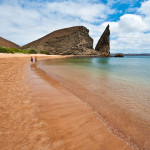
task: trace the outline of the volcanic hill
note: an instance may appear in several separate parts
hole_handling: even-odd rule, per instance
[[[97,53],[93,48],[93,40],[89,35],[89,31],[86,27],[82,26],[76,26],[74,27],[66,28],[55,31],[43,37],[28,44],[23,46],[22,48],[25,49],[34,49],[38,51],[38,52],[43,51],[47,51],[51,54],[60,55],[94,55]]]
[[[15,48],[19,49],[20,47],[20,46],[12,42],[1,37],[0,38],[0,46],[10,48]]]

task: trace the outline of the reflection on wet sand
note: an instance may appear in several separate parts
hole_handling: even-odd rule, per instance
[[[48,134],[50,138],[50,145],[52,145],[51,149],[58,150],[62,149],[67,150],[67,149],[72,150],[98,150],[96,149],[110,150],[114,149],[117,150],[132,149],[120,139],[111,134],[103,124],[97,119],[97,117],[89,107],[76,96],[63,87],[59,82],[54,80],[50,77],[43,71],[36,67],[36,65],[32,65],[29,69],[29,80],[31,88],[31,92],[32,98],[36,101],[37,105],[36,104],[37,110],[37,115],[39,119],[45,121],[45,129]]]

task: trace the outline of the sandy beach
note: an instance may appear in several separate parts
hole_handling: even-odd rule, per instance
[[[36,67],[36,64],[31,64],[29,59],[31,55],[27,55],[23,54],[0,54],[0,149],[5,150],[76,150],[128,150],[132,149],[129,145],[119,138],[110,133],[108,129],[98,120],[95,114],[83,101],[66,89],[58,82],[54,80],[48,76],[42,71]],[[33,56],[38,56],[39,61],[41,59],[54,58],[67,57],[65,56],[54,56],[38,55],[32,55]]]

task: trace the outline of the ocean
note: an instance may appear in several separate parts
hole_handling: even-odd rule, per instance
[[[48,59],[44,60],[39,63],[38,67],[43,70],[51,77],[56,80],[61,84],[67,89],[77,96],[96,114],[98,119],[106,126],[111,133],[120,138],[131,145],[136,149],[141,149],[146,150],[150,149],[150,84],[150,56],[126,56],[122,58],[113,57],[107,58],[101,58],[95,57],[91,58],[74,58],[52,59]]]

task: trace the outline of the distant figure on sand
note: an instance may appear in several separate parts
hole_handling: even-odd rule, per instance
[[[35,56],[35,63],[37,63],[37,56]]]
[[[30,61],[33,63],[33,57],[31,55]]]

